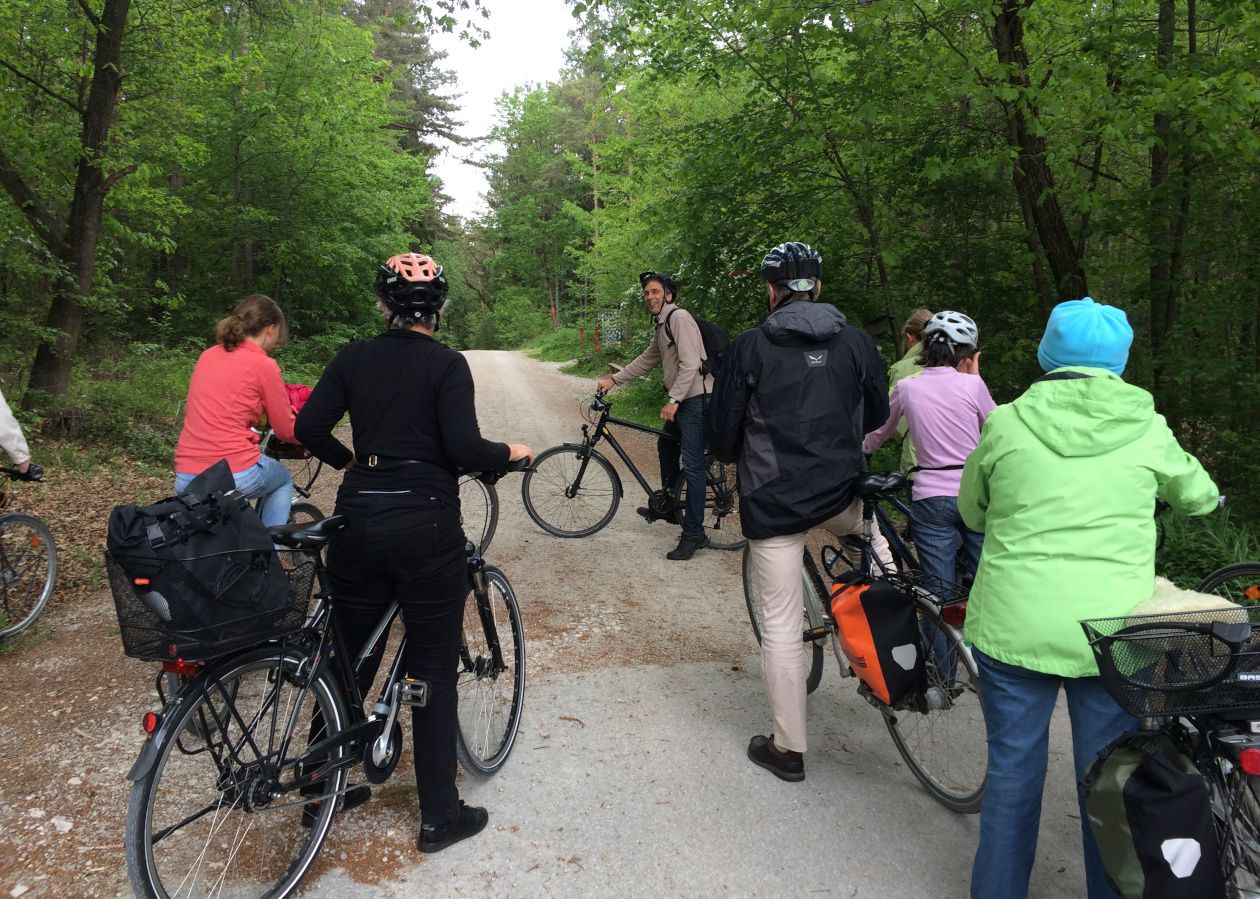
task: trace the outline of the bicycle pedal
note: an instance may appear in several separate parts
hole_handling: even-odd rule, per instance
[[[816,627],[808,629],[803,632],[803,642],[812,642],[826,637],[832,631],[825,625],[821,625]]]
[[[427,706],[429,695],[429,682],[410,678],[404,678],[399,685],[398,697],[400,705],[423,708]]]

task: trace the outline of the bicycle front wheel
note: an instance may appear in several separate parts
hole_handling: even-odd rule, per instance
[[[807,634],[812,631],[816,623],[821,624],[820,612],[812,612],[810,605],[812,600],[816,609],[821,609],[817,589],[805,567],[801,571],[805,594],[803,611],[802,646],[802,664],[806,677],[806,693],[812,693],[820,685],[824,659],[823,638],[808,639]],[[755,638],[761,645],[764,619],[760,588],[753,572],[751,551],[746,547],[743,554],[742,570],[745,600]]]
[[[619,478],[609,462],[593,451],[574,446],[556,446],[538,455],[522,481],[522,497],[527,513],[544,530],[556,536],[570,538],[590,536],[611,522],[620,501]]]
[[[457,682],[459,730],[456,748],[458,760],[465,771],[475,775],[490,775],[503,766],[513,746],[521,721],[526,672],[523,624],[515,595],[503,571],[488,565],[485,570],[487,589],[485,597],[475,595],[465,606],[463,638]]]
[[[1197,592],[1216,595],[1224,599],[1243,605],[1260,605],[1260,562],[1249,561],[1226,566],[1212,573],[1197,586]]]
[[[938,605],[916,594],[913,598],[917,606],[926,658],[927,687],[924,693],[909,698],[896,708],[882,708],[893,742],[913,774],[936,800],[956,813],[978,813],[987,776],[987,752],[986,731],[979,695],[979,677],[975,662],[959,631],[942,620]]]
[[[164,712],[168,716],[152,767],[133,787],[127,813],[125,843],[128,871],[137,897],[199,896],[286,897],[307,873],[331,825],[336,806],[335,795],[344,791],[346,750],[341,747],[318,759],[303,757],[310,742],[343,730],[347,717],[338,691],[327,673],[310,678],[308,658],[270,646],[230,660],[188,684]],[[299,778],[311,777],[326,764],[325,775],[298,789]]]
[[[461,522],[466,538],[475,544],[478,554],[484,556],[497,527],[499,512],[497,492],[495,487],[470,474],[459,479],[459,490]]]
[[[40,519],[24,514],[0,514],[0,639],[11,637],[29,628],[43,611],[53,592],[57,571],[57,551],[51,532]]]

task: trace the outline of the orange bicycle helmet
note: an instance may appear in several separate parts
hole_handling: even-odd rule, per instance
[[[393,315],[416,318],[438,314],[442,309],[449,288],[441,267],[430,256],[414,253],[406,253],[390,257],[378,270],[375,284],[377,295]]]

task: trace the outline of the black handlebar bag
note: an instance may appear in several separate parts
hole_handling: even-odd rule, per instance
[[[266,635],[290,607],[290,583],[265,527],[248,500],[236,488],[228,463],[223,459],[194,479],[183,493],[148,506],[118,505],[111,512],[107,540],[109,568],[126,653],[140,658],[192,660],[222,653],[236,644],[244,645]]]

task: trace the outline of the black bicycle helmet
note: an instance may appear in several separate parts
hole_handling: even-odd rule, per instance
[[[676,299],[677,293],[675,282],[669,275],[653,271],[644,271],[639,276],[640,283],[642,288],[646,288],[649,281],[656,280],[660,282],[665,292],[669,294],[671,298]]]
[[[813,289],[821,278],[821,255],[809,245],[801,242],[789,241],[776,246],[767,253],[761,262],[760,271],[763,278],[772,284],[785,283],[792,291],[807,292]]]
[[[448,285],[441,266],[425,255],[413,253],[392,256],[378,270],[375,284],[377,296],[393,315],[414,318],[429,316],[441,312],[448,292]]]

